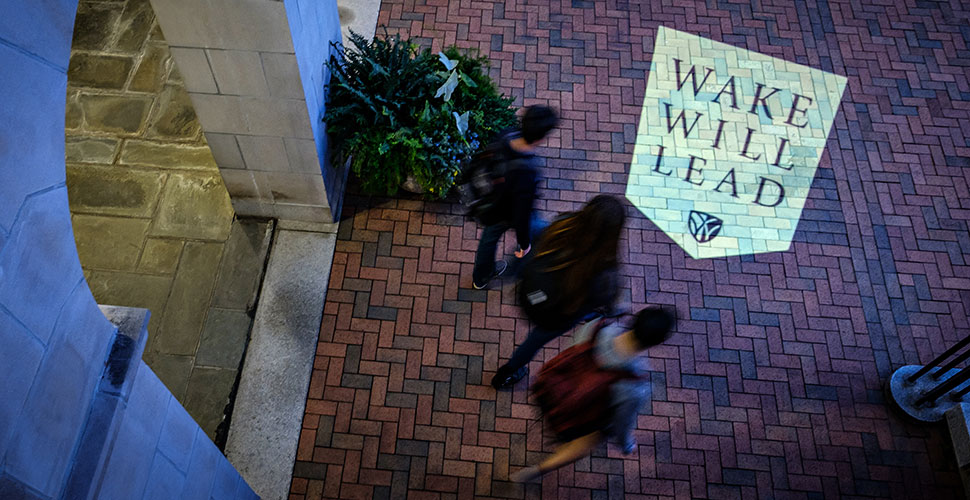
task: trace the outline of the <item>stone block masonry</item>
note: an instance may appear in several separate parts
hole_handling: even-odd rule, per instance
[[[340,41],[340,28],[335,1],[238,2],[215,0],[199,4],[190,0],[152,0],[160,23],[183,76],[184,81],[231,196],[237,214],[316,223],[331,223],[338,214],[347,169],[331,167],[328,157],[327,137],[321,120],[326,105],[325,86],[330,78],[325,67],[331,50],[330,41]]]
[[[239,474],[229,465],[227,460],[141,358],[147,335],[147,310],[117,307],[104,307],[105,313],[119,325],[108,363],[92,406],[64,494],[65,498],[239,498],[258,498]],[[216,483],[231,483],[229,491],[221,484]]]
[[[195,113],[187,96],[181,76],[175,67],[148,0],[131,0],[107,3],[82,0],[79,5],[72,53],[68,70],[69,81],[67,126],[69,139],[122,136],[117,152],[125,152],[128,138],[152,138],[160,145],[166,145],[174,152],[184,148],[188,156],[205,145]],[[211,158],[204,167],[216,169]],[[86,162],[87,158],[82,156],[77,162]]]
[[[68,96],[66,146],[67,182],[77,249],[94,295],[99,302],[151,309],[150,338],[144,359],[213,440],[223,419],[247,339],[251,320],[246,303],[223,307],[210,316],[210,307],[220,276],[230,281],[258,281],[265,255],[251,256],[246,267],[238,268],[238,252],[267,250],[269,225],[265,222],[234,222],[229,197],[177,68],[148,0],[128,0],[110,3],[82,0],[75,25],[74,46],[68,68]],[[254,291],[256,283],[246,283],[239,292]]]

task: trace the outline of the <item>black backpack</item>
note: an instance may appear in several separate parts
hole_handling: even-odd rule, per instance
[[[500,136],[481,151],[475,154],[463,171],[458,185],[460,200],[468,215],[483,225],[489,225],[501,222],[501,211],[496,209],[504,196],[506,190],[505,177],[508,172],[517,168],[519,163],[518,159],[513,157],[506,144],[508,133]]]
[[[550,267],[553,255],[548,254],[530,258],[524,264],[520,274],[521,279],[518,285],[518,300],[521,307],[530,321],[541,328],[550,330],[568,328],[574,321],[573,314],[568,314],[564,312],[565,303],[567,298],[559,285],[562,273],[569,270],[550,271]]]
[[[579,310],[567,311],[566,308],[570,299],[560,286],[566,273],[573,272],[570,268],[551,270],[555,256],[551,253],[543,255],[527,256],[520,272],[520,280],[517,290],[519,304],[529,320],[537,326],[549,330],[568,328],[581,319],[581,315],[593,310],[603,312],[611,309],[619,289],[619,275],[617,267],[610,267],[601,271],[591,280],[590,287],[585,290],[586,295]]]

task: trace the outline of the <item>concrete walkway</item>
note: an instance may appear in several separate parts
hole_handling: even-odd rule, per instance
[[[282,499],[286,497],[291,477],[291,468],[300,434],[300,426],[316,350],[317,335],[328,284],[336,237],[333,226],[329,231],[304,231],[306,224],[284,222],[276,233],[255,319],[237,394],[225,454],[262,499]]]

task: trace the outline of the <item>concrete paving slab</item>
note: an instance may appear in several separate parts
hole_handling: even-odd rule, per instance
[[[264,75],[266,79],[270,94],[275,97],[300,99],[304,97],[298,65],[295,54],[270,53],[260,53]]]
[[[231,369],[200,367],[196,366],[192,370],[186,390],[184,406],[190,414],[211,439],[214,439],[216,429],[223,418],[225,407],[229,400],[229,395],[236,378],[237,370]]]
[[[239,96],[231,96],[195,93],[192,97],[192,101],[203,129],[206,133],[241,134],[251,134]]]
[[[204,137],[210,149],[212,156],[218,165],[220,170],[231,169],[245,169],[245,167],[238,144],[234,135],[214,133],[206,131]]]
[[[162,381],[177,400],[184,401],[186,389],[193,364],[193,358],[189,356],[173,355],[155,352],[146,352],[142,359],[148,364],[158,377]]]
[[[304,221],[314,223],[319,223],[322,221],[329,221],[333,220],[332,213],[330,207],[326,206],[326,201],[322,201],[320,205],[293,204],[287,203],[276,203],[273,208],[277,217],[284,218],[291,220]]]
[[[287,498],[301,425],[336,240],[336,233],[317,233],[281,230],[277,232],[262,289],[236,401],[225,454],[262,499],[271,500]]]
[[[76,214],[71,218],[79,258],[87,268],[129,271],[135,270],[150,223],[150,219],[143,219]]]
[[[0,363],[4,368],[4,404],[0,406],[0,448],[6,450],[13,435],[13,426],[27,397],[31,384],[44,355],[43,345],[12,316],[4,311],[0,310],[0,342],[4,347],[0,352]]]
[[[138,217],[151,217],[167,176],[155,172],[129,168],[120,168],[103,165],[84,165],[68,164],[66,168],[68,195],[72,212]],[[94,141],[73,142],[74,145],[85,149],[90,161],[98,161],[102,155],[90,150],[98,146],[110,147],[110,144],[100,144]]]
[[[241,4],[228,0],[211,0],[204,2],[196,2],[189,0],[157,0],[153,2],[160,26],[165,28],[166,37],[170,40],[178,40],[180,45],[213,48],[229,48],[241,50],[255,50],[269,52],[293,53],[292,41],[287,37],[279,37],[279,29],[286,26],[286,12],[282,2],[248,2]]]
[[[228,168],[223,168],[219,170],[224,183],[233,203],[234,208],[239,215],[252,216],[252,214],[238,210],[237,201],[243,200],[258,203],[260,198],[260,194],[254,176],[254,172],[242,169]]]
[[[3,140],[4,166],[0,174],[0,226],[10,227],[27,193],[35,192],[63,181],[63,170],[36,168],[40,165],[53,165],[64,160],[64,133],[56,129],[59,121],[49,117],[63,116],[65,111],[63,102],[51,102],[43,103],[37,99],[8,99],[0,110],[0,136]],[[65,95],[63,84],[52,84],[63,78],[54,68],[40,63],[31,56],[4,44],[0,48],[0,65],[5,68],[20,68],[16,71],[6,70],[0,73],[0,93],[10,96],[49,93],[44,95]],[[0,27],[8,22],[8,15],[4,15]],[[10,10],[4,7],[5,14]]]
[[[198,498],[203,499],[210,498],[209,494],[212,489],[221,455],[216,447],[210,446],[199,446],[200,440],[207,439],[202,434],[202,430],[197,430],[196,443],[186,475],[187,487],[182,493],[182,498]]]
[[[163,192],[150,234],[154,236],[169,236],[219,241],[225,241],[229,233],[233,213],[229,198],[218,172],[204,172],[195,173],[179,172],[171,174]]]
[[[272,236],[273,222],[253,219],[237,219],[233,224],[225,249],[219,276],[211,305],[218,307],[242,310],[249,310],[255,302],[259,284]]]
[[[251,318],[245,311],[217,308],[213,307],[209,309],[196,357],[196,365],[226,368],[238,370],[245,349],[251,323]]]
[[[156,351],[170,354],[193,355],[198,347],[205,315],[211,298],[211,294],[222,253],[223,245],[216,243],[188,242],[185,247],[166,307],[157,337],[153,345]]]
[[[139,261],[138,270],[144,272],[158,274],[174,274],[176,270],[181,252],[185,241],[178,239],[148,238],[146,242]]]
[[[375,35],[378,17],[381,5],[381,0],[337,0],[338,10],[344,43],[349,45],[349,34],[351,30],[363,36],[369,40]]]
[[[211,49],[206,51],[211,69],[221,94],[234,95],[269,96],[269,90],[266,80],[263,76],[263,69],[259,52],[242,50],[221,50]]]
[[[173,57],[178,60],[178,68],[184,79],[186,90],[190,92],[214,94],[218,92],[218,88],[216,84],[204,50],[195,48],[185,47],[172,47],[170,50]]]
[[[278,229],[297,231],[319,232],[328,233],[336,233],[340,223],[325,223],[309,222],[293,220],[278,220],[277,225]]]
[[[279,137],[247,136],[238,136],[237,140],[247,169],[255,171],[285,172],[290,168],[285,149],[283,138]]]

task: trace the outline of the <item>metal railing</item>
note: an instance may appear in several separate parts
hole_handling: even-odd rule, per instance
[[[970,366],[960,369],[956,367],[970,358],[970,337],[968,335],[924,366],[914,365],[903,366],[894,372],[887,385],[887,391],[898,408],[909,417],[922,422],[938,422],[944,419],[945,412],[957,404],[963,402],[970,402],[966,397],[970,390]]]

